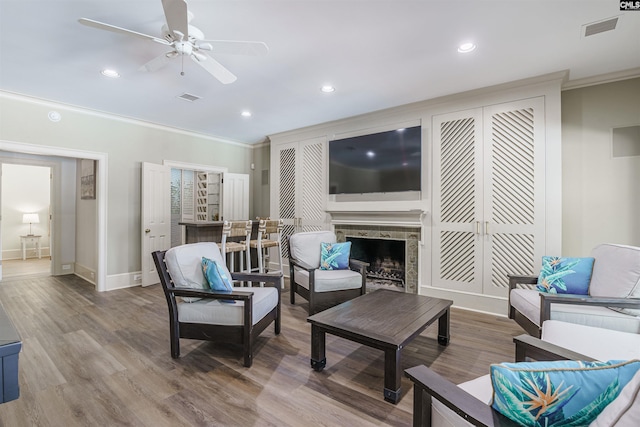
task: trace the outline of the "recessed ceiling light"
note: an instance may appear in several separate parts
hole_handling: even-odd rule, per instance
[[[101,72],[101,74],[107,77],[113,78],[117,78],[121,76],[120,75],[116,70],[110,69],[103,69]]]
[[[375,152],[371,151],[369,151],[366,153],[367,157],[371,158],[375,157]]]
[[[335,91],[335,87],[334,87],[330,85],[324,85],[321,87],[321,91],[324,93],[331,93]]]
[[[467,53],[471,52],[476,49],[476,45],[475,44],[470,42],[467,42],[460,45],[459,44],[458,51],[460,53]]]
[[[252,115],[252,113],[250,111],[246,110],[244,111],[242,111],[241,114],[243,117],[251,117]]]

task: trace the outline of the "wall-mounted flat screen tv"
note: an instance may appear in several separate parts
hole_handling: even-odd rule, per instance
[[[421,191],[421,126],[416,126],[371,134],[329,141],[329,194],[355,194]]]

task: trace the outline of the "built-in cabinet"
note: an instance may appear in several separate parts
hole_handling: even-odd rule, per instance
[[[327,139],[323,137],[296,142],[289,142],[275,145],[272,150],[272,169],[275,173],[272,198],[271,216],[281,218],[284,224],[282,234],[284,239],[296,232],[303,231],[315,231],[328,229],[329,225],[326,212],[327,193],[326,184],[327,180],[326,153],[326,143]],[[288,258],[287,248],[284,244],[283,257]]]
[[[436,99],[270,136],[271,142],[271,216],[285,219],[285,237],[297,231],[329,229],[336,224],[352,226],[364,224],[374,228],[388,223],[408,222],[421,230],[418,248],[418,293],[453,300],[457,306],[506,315],[507,274],[530,274],[538,272],[542,255],[562,255],[562,183],[560,87],[567,73],[562,72]],[[393,200],[376,195],[359,198],[329,196],[328,191],[327,142],[339,135],[359,135],[397,127],[408,123],[420,123],[422,127],[422,188],[419,200]]]
[[[221,173],[198,171],[196,174],[196,196],[195,201],[196,221],[215,221],[219,220],[220,214],[221,182]]]
[[[506,297],[508,285],[507,273],[532,274],[538,266],[545,249],[545,150],[544,99],[539,97],[518,101],[433,116],[433,171],[432,286],[451,290]]]

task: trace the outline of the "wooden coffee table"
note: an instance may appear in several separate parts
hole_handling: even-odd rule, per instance
[[[436,320],[438,320],[438,344],[446,346],[449,342],[449,330],[450,308],[453,301],[381,289],[361,296],[309,317],[308,322],[312,323],[311,342],[311,367],[317,371],[322,371],[326,365],[325,344],[326,332],[385,352],[384,399],[397,404],[401,395],[401,350],[413,339]]]

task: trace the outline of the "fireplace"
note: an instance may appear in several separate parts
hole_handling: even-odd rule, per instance
[[[381,264],[385,264],[382,270],[397,270],[397,281],[389,278],[384,279],[371,277],[367,279],[367,289],[374,289],[385,285],[390,289],[412,293],[418,293],[418,270],[419,258],[418,249],[421,236],[421,230],[419,226],[407,225],[400,226],[384,224],[359,224],[335,223],[335,233],[339,242],[352,241],[352,256],[356,260],[360,255],[356,256],[353,251],[357,249],[356,239],[368,247],[376,241],[382,242]],[[364,260],[372,264],[371,260]],[[402,269],[405,273],[399,273]],[[384,252],[388,253],[387,257]]]
[[[404,289],[405,285],[405,274],[406,244],[404,240],[352,237],[346,237],[346,241],[351,242],[351,251],[350,256],[355,259],[369,263],[367,270],[367,279],[368,287],[395,287]]]

